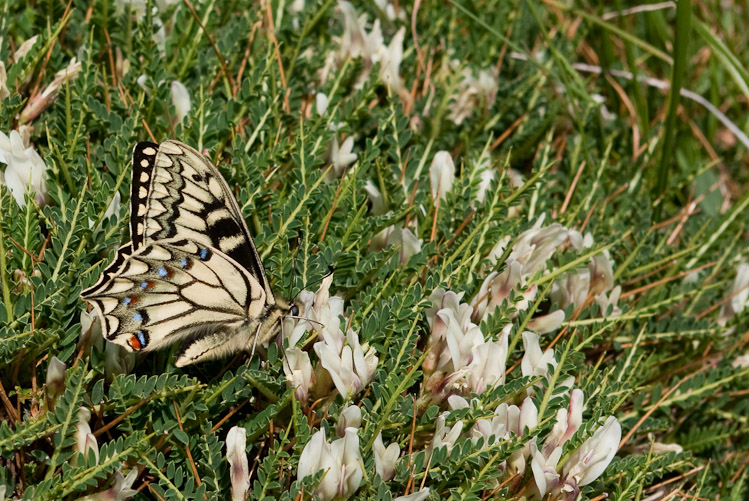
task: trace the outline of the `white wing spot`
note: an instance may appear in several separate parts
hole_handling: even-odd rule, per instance
[[[137,233],[138,235],[142,235],[144,231],[144,227],[143,223],[138,223],[137,228]]]
[[[160,145],[160,150],[167,153],[176,155],[181,154],[183,153],[182,149],[178,146],[172,142],[165,142]]]
[[[137,215],[139,216],[143,216],[146,214],[147,210],[146,206],[143,204],[139,204]]]
[[[145,187],[141,186],[139,190],[139,197],[142,198],[146,198],[147,194],[147,190]]]
[[[173,164],[172,160],[166,155],[159,155],[156,159],[155,164],[156,166],[161,167],[171,167]]]
[[[143,154],[152,156],[156,154],[156,152],[153,147],[148,147],[143,150]]]
[[[149,179],[149,174],[146,172],[142,172],[140,176],[140,182],[144,183],[148,181]],[[147,166],[147,162],[145,166],[144,164],[144,167]]]
[[[141,162],[141,166],[144,167],[144,168],[149,166],[149,163],[147,159],[142,159]]]
[[[240,235],[229,236],[221,239],[219,243],[220,248],[223,252],[227,253],[238,247],[239,245],[243,244],[246,240],[245,236],[240,234]]]

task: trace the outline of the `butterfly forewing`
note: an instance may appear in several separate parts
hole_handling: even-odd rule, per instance
[[[216,168],[194,149],[176,141],[168,141],[161,144],[139,143],[134,150],[131,192],[130,242],[118,249],[114,261],[105,268],[97,283],[82,293],[82,298],[92,304],[101,320],[103,334],[109,340],[134,351],[152,351],[178,342],[182,345],[175,365],[181,366],[230,354],[269,340],[279,328],[281,318],[290,308],[283,302],[276,302],[268,283],[263,267],[234,196]]]
[[[141,143],[136,146],[133,157],[133,172],[131,192],[131,212],[130,229],[134,249],[153,241],[179,236],[222,251],[237,262],[253,275],[265,290],[269,305],[274,303],[274,298],[259,257],[234,196],[216,168],[203,156],[191,147],[175,141],[167,141],[159,145],[152,143]]]
[[[175,238],[146,244],[130,255],[123,258],[118,271],[83,293],[83,298],[93,304],[103,321],[104,335],[107,339],[135,351],[151,351],[187,339],[194,341],[197,337],[218,332],[228,332],[250,326],[248,319],[258,318],[266,306],[265,291],[253,276],[220,250],[202,246],[190,240]]]

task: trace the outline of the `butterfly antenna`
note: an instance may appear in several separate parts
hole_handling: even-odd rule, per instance
[[[320,283],[334,273],[335,270],[334,266],[330,265],[328,266],[329,272],[319,279],[315,281],[305,285],[297,294],[294,299],[296,300],[296,299],[301,292],[302,290],[306,290],[309,287],[317,284]]]
[[[326,325],[321,322],[304,317],[298,316],[287,315],[282,318],[288,318],[302,320],[320,325],[322,327],[326,327],[324,326]]]

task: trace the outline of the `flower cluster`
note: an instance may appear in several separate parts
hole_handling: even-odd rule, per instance
[[[566,498],[574,499],[579,492],[579,488],[591,483],[603,473],[617,452],[621,435],[621,427],[617,419],[611,416],[578,448],[574,451],[566,462],[560,463],[564,446],[580,428],[583,422],[584,396],[582,390],[574,389],[569,394],[569,406],[558,410],[553,428],[540,445],[539,436],[534,436],[497,467],[506,474],[522,478],[526,471],[529,461],[533,477],[533,483],[529,498],[541,499],[550,492],[553,499],[562,493]],[[527,436],[538,426],[538,409],[530,395],[522,401],[520,406],[503,403],[496,407],[491,417],[477,419],[468,432],[468,436],[475,444],[481,440],[484,446],[488,447],[500,441],[506,441]],[[469,408],[471,404],[463,397],[452,395],[448,400],[450,410],[439,416],[432,447],[436,448],[444,446],[451,450],[456,441],[462,436],[463,423],[459,419],[450,429],[444,424],[452,411]],[[540,352],[537,339],[530,338],[534,347],[526,345],[526,354],[523,360],[523,376],[533,375],[526,362],[530,352]],[[550,365],[557,365],[550,350],[546,352]]]
[[[486,336],[477,323],[497,307],[514,299],[515,312],[527,309],[537,294],[532,278],[546,271],[549,260],[559,247],[567,242],[578,251],[590,246],[582,237],[558,224],[542,227],[542,217],[533,228],[520,235],[510,251],[502,273],[490,273],[471,303],[463,302],[463,294],[438,288],[429,296],[432,306],[424,312],[430,331],[422,367],[425,377],[416,409],[447,402],[450,409],[437,417],[435,431],[429,446],[433,450],[446,446],[449,452],[459,439],[466,435],[476,444],[480,439],[485,446],[514,438],[531,437],[503,463],[497,466],[503,473],[520,478],[530,465],[534,481],[533,496],[540,498],[549,493],[569,495],[601,475],[617,451],[622,428],[612,416],[565,462],[561,462],[562,448],[582,426],[584,397],[571,376],[557,383],[556,397],[569,397],[569,406],[558,411],[553,429],[544,439],[531,434],[539,424],[539,410],[535,403],[536,392],[545,392],[550,370],[556,370],[558,362],[552,349],[542,350],[538,333],[529,329],[522,333],[524,353],[520,365],[522,376],[536,380],[520,404],[500,403],[490,416],[477,419],[467,431],[461,420],[448,424],[451,412],[472,406],[466,398],[485,393],[505,383],[509,338],[514,327],[510,321],[496,335]],[[326,395],[332,383],[345,401],[349,401],[371,381],[377,361],[373,348],[363,349],[355,332],[349,329],[345,335],[340,325],[344,309],[343,299],[329,294],[332,275],[325,278],[317,293],[303,291],[299,297],[305,308],[302,319],[287,319],[283,329],[290,346],[285,351],[284,371],[297,399],[306,405],[311,393]],[[355,493],[362,478],[362,457],[357,430],[362,421],[362,409],[349,404],[339,415],[336,440],[328,443],[325,430],[318,430],[305,446],[299,468],[300,480],[321,470],[325,472],[314,493],[323,499],[346,498]],[[585,297],[591,289],[603,291],[611,288],[612,274],[608,255],[593,257],[583,273],[594,278],[586,282]],[[373,444],[376,471],[386,481],[393,477],[400,449],[396,442],[385,447],[380,433]],[[528,322],[544,332],[558,328],[565,314],[560,310]],[[314,370],[309,353],[296,346],[310,330],[316,334],[315,352],[319,361]],[[566,293],[571,291],[567,278],[563,278]],[[443,196],[435,192],[436,201]]]
[[[302,291],[299,296],[299,301],[303,306],[303,318],[288,318],[284,321],[283,338],[288,340],[289,346],[285,351],[284,369],[289,385],[294,388],[297,399],[306,406],[311,389],[317,395],[329,395],[330,387],[334,386],[345,400],[349,400],[371,382],[375,374],[378,362],[375,349],[365,344],[361,344],[357,333],[349,328],[345,334],[340,326],[343,313],[343,299],[336,296],[330,296],[329,289],[333,278],[332,274],[324,279],[317,293]],[[319,341],[314,344],[313,348],[318,360],[317,368],[313,369],[309,354],[296,346],[308,330],[316,332]]]
[[[13,130],[7,135],[0,131],[0,163],[7,165],[4,172],[0,174],[0,183],[7,186],[19,207],[23,208],[26,204],[25,196],[28,191],[37,204],[42,205],[46,202],[46,189],[47,167],[44,161],[34,148],[29,143],[29,135],[23,136],[19,131]]]
[[[479,109],[489,109],[494,104],[498,88],[497,78],[492,70],[485,69],[479,70],[477,77],[472,70],[468,68],[463,68],[461,75],[461,79],[459,83],[456,87],[454,96],[448,107],[449,110],[448,119],[459,125],[473,114],[474,110]],[[460,64],[455,60],[453,66]]]
[[[366,31],[367,21],[366,14],[358,16],[352,5],[346,1],[339,1],[338,6],[343,19],[344,31],[339,40],[340,47],[338,57],[341,61],[347,58],[362,58],[365,69],[360,77],[358,86],[362,86],[369,76],[369,72],[374,65],[379,64],[379,77],[381,82],[386,85],[396,94],[405,98],[409,95],[404,88],[400,75],[400,66],[403,56],[403,43],[405,35],[405,28],[401,28],[392,38],[388,44],[385,43],[379,19],[375,19],[370,30]],[[326,81],[327,72],[323,71],[321,81]]]

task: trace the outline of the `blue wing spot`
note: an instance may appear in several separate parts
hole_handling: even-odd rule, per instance
[[[200,248],[199,255],[201,260],[205,261],[210,258],[211,254],[209,249],[205,248],[201,249]]]
[[[157,271],[157,273],[160,277],[164,277],[168,275],[168,272],[165,267],[161,266]]]
[[[148,283],[147,281],[143,281],[144,282],[141,282],[140,286],[142,287],[140,288],[146,289],[148,287]]]
[[[134,315],[133,313],[132,319],[137,322],[142,322],[143,318],[141,314],[139,313],[135,313]]]
[[[180,264],[184,269],[188,264],[188,260],[184,257],[180,259]]]
[[[131,299],[130,297],[124,297],[122,300],[123,304],[126,306],[130,304],[132,300]]]
[[[147,345],[147,341],[145,335],[142,331],[139,331],[136,335],[141,345],[141,349],[145,347]]]

